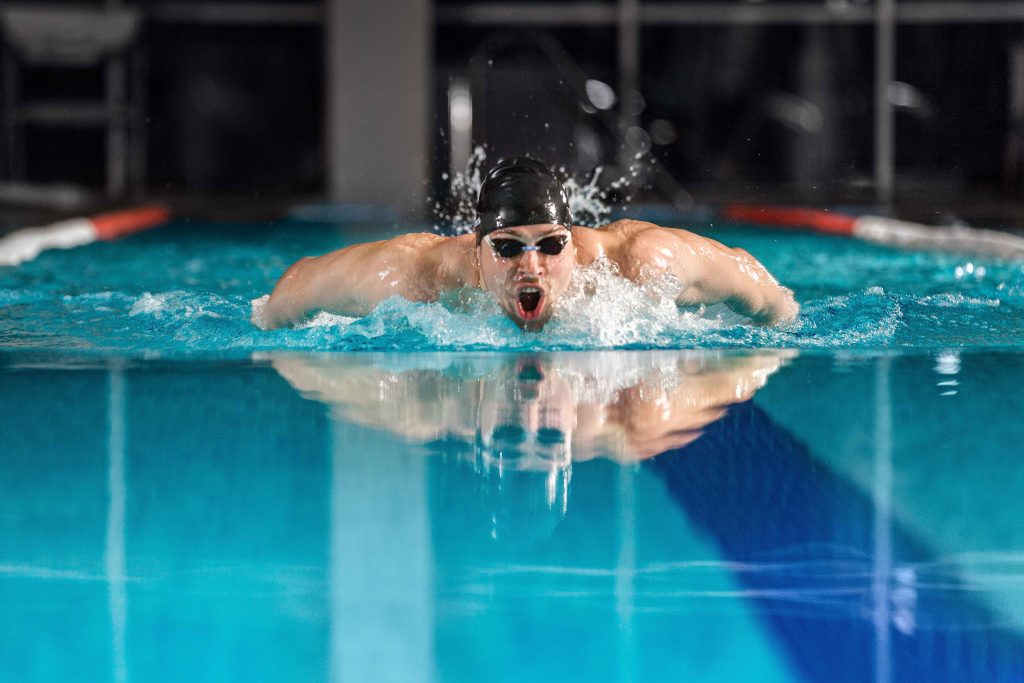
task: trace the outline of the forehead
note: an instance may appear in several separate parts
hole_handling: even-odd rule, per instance
[[[559,224],[533,224],[535,225],[518,226],[499,229],[488,234],[492,238],[513,238],[530,241],[550,235],[558,233],[571,234],[569,230],[564,226]]]

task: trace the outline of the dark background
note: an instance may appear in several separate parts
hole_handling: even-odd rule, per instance
[[[452,82],[468,82],[474,89],[474,143],[487,142],[491,157],[527,152],[582,175],[601,164],[620,174],[623,146],[648,151],[672,182],[659,182],[646,166],[640,177],[639,199],[680,204],[763,198],[824,204],[889,201],[987,208],[1016,216],[1024,199],[1023,151],[1013,148],[1014,136],[1024,136],[1024,123],[1011,112],[1012,53],[1024,45],[1024,18],[987,22],[950,20],[897,23],[893,139],[895,179],[892,195],[880,194],[874,182],[875,26],[874,22],[642,25],[639,32],[638,98],[628,104],[642,133],[629,138],[621,123],[622,93],[618,92],[617,24],[564,25],[476,22],[460,11],[484,4],[470,0],[439,0],[432,7],[428,142],[427,195],[445,195],[451,162],[448,98]],[[329,199],[325,145],[325,31],[320,2],[272,2],[274,8],[294,6],[301,12],[284,20],[243,21],[189,20],[185,8],[169,14],[166,1],[126,4],[143,10],[142,31],[128,52],[144,135],[143,170],[128,183],[128,197]],[[25,124],[14,129],[25,159],[18,173],[4,164],[5,181],[77,183],[101,192],[106,178],[104,128]],[[104,68],[31,68],[23,65],[19,70],[21,99],[102,98]],[[614,109],[601,112],[588,105],[579,85],[550,59],[553,53],[579,78],[609,83],[618,97]],[[539,1],[516,3],[523,16],[552,4]],[[619,6],[610,2],[558,3],[562,7]],[[824,2],[782,3],[818,11]],[[872,12],[871,3],[850,2],[855,10]],[[671,3],[704,8],[707,2]],[[731,2],[765,7],[780,4]]]

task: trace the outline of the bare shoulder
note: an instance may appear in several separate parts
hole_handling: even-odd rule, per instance
[[[715,243],[686,230],[674,228],[666,228],[650,222],[626,219],[617,221],[592,232],[599,233],[594,239],[600,243],[603,255],[617,264],[624,276],[634,279],[655,275],[665,272],[682,261],[688,262],[697,258]]]
[[[574,226],[572,230],[573,238],[577,251],[577,261],[585,266],[599,258],[607,258],[613,261],[619,261],[625,250],[638,236],[661,228],[653,224],[629,220],[620,220],[600,228],[593,228],[581,226]]]
[[[674,244],[683,243],[695,245],[710,241],[692,232],[682,228],[665,227],[650,222],[633,220],[621,220],[609,225],[606,229],[615,234],[624,242],[632,244],[637,243],[655,244],[659,243]]]
[[[441,291],[458,288],[466,284],[472,284],[475,268],[475,235],[443,236],[431,233],[409,233],[378,243],[376,257],[368,259],[386,270],[401,273],[406,280],[410,290],[406,295],[412,298],[432,298]]]
[[[305,258],[292,265],[278,281],[264,310],[265,323],[272,328],[297,321],[314,310],[325,310],[345,315],[364,315],[381,301],[395,295],[415,301],[434,301],[441,291],[466,285],[465,277],[475,271],[469,266],[474,253],[466,248],[467,239],[451,238],[429,233],[411,233],[380,241],[355,244],[318,257]]]
[[[418,257],[438,248],[439,244],[444,242],[446,238],[432,233],[408,233],[384,240],[354,244],[324,255],[312,260],[319,261],[323,267],[339,266],[352,267],[352,259],[368,265],[372,262]]]
[[[446,238],[430,233],[407,233],[384,240],[369,242],[354,245],[350,249],[362,251],[367,255],[371,253],[380,254],[396,253],[401,254],[420,253],[427,249],[433,248]]]
[[[435,241],[423,243],[422,249],[424,258],[422,264],[425,271],[424,275],[434,281],[440,290],[456,289],[465,285],[477,286],[479,277],[476,262],[476,241],[474,233],[456,236],[445,237],[434,235]]]
[[[638,234],[655,231],[664,230],[662,227],[650,222],[630,219],[619,219],[601,229],[604,232],[625,238],[632,237]]]

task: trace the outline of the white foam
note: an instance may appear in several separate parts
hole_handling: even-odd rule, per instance
[[[556,339],[584,339],[598,347],[617,347],[633,345],[648,345],[667,334],[700,332],[723,326],[724,321],[718,318],[710,319],[704,316],[706,309],[701,308],[694,311],[680,310],[675,301],[675,294],[680,288],[678,280],[669,274],[643,283],[637,283],[620,276],[615,265],[606,259],[600,259],[590,266],[578,268],[568,290],[556,304],[555,314],[547,331]]]
[[[552,319],[540,334],[523,332],[504,314],[491,294],[474,288],[432,303],[417,303],[396,296],[383,301],[366,317],[354,318],[321,312],[305,323],[295,326],[295,330],[330,331],[333,345],[335,330],[347,342],[385,347],[392,345],[434,348],[520,349],[619,348],[633,346],[673,346],[682,337],[691,338],[731,329],[747,320],[722,306],[703,307],[693,310],[682,310],[675,304],[675,294],[679,289],[678,279],[667,275],[642,283],[636,283],[621,276],[613,263],[600,259],[592,265],[576,269],[567,291],[557,302]],[[251,302],[253,324],[263,329],[262,309],[268,297],[261,297]]]
[[[161,317],[168,311],[168,307],[167,303],[170,296],[170,293],[157,294],[153,294],[146,292],[134,302],[129,311],[129,317],[133,317],[143,314],[148,314],[157,317]]]
[[[203,317],[221,319],[222,315],[209,309],[210,306],[225,305],[225,300],[215,295],[201,295],[197,293],[180,290],[168,291],[170,292],[155,293],[145,292],[133,303],[129,310],[129,317],[134,317],[140,315],[149,315],[161,320],[166,315],[188,319]]]
[[[919,297],[918,301],[925,305],[932,305],[945,308],[961,308],[972,306],[998,307],[1001,303],[1000,299],[992,298],[988,298],[970,297],[958,292],[950,292],[930,295]]]
[[[331,327],[346,326],[359,319],[358,318],[334,314],[327,312],[321,311],[312,318],[295,326],[295,329],[304,329],[318,327]]]
[[[251,311],[250,319],[253,325],[262,330],[267,330],[269,329],[265,321],[264,312],[265,306],[271,295],[267,294],[250,301]]]

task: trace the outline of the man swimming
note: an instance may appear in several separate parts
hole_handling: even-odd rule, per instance
[[[317,310],[352,316],[365,316],[380,302],[395,295],[417,302],[436,301],[443,293],[471,286],[490,292],[507,315],[525,331],[538,331],[550,320],[560,296],[566,291],[575,268],[606,258],[623,277],[639,283],[668,275],[677,284],[676,303],[688,306],[723,303],[761,325],[791,322],[800,310],[790,290],[779,285],[762,264],[744,250],[732,248],[681,229],[664,228],[644,221],[620,220],[600,229],[574,226],[563,186],[543,164],[527,157],[502,160],[488,172],[481,186],[477,205],[478,221],[473,234],[445,237],[428,233],[405,234],[388,240],[353,245],[319,257],[307,257],[292,265],[278,281],[262,313],[262,326],[274,328],[299,322]]]

